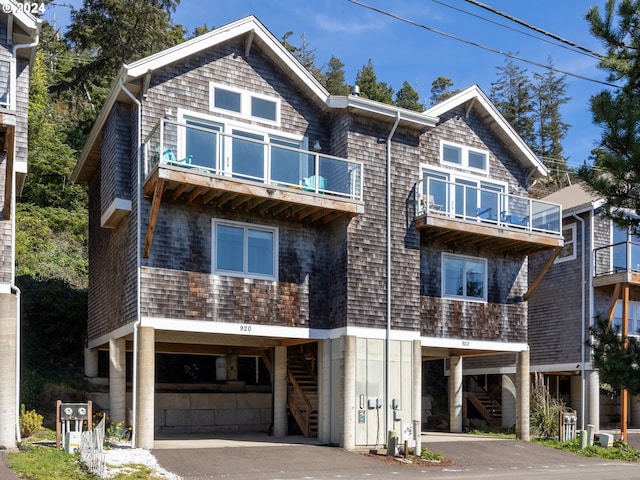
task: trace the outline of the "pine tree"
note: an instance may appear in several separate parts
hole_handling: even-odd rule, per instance
[[[507,58],[503,67],[498,67],[498,79],[491,84],[490,98],[504,117],[524,141],[531,146],[535,144],[534,121],[534,108],[532,94],[532,85],[526,74],[526,69],[522,69],[511,58]]]
[[[440,76],[432,82],[430,101],[432,106],[451,97],[460,92],[460,89],[451,90],[454,84],[454,83],[449,77]]]
[[[356,83],[360,88],[360,94],[362,97],[388,104],[393,104],[393,88],[384,82],[378,82],[373,65],[372,60],[369,59],[368,64],[363,66],[356,74]]]
[[[424,110],[423,106],[419,100],[419,95],[417,91],[405,80],[400,90],[396,94],[395,105],[399,107],[411,110],[420,112]]]
[[[348,95],[350,92],[350,88],[346,81],[344,69],[344,64],[337,57],[332,56],[324,73],[324,84],[323,84],[330,94],[337,95]]]
[[[625,209],[640,213],[640,126],[640,38],[637,27],[640,22],[640,0],[623,0],[616,6],[616,0],[607,0],[602,16],[597,7],[591,7],[586,17],[590,24],[591,33],[605,45],[607,53],[600,63],[600,67],[609,72],[609,81],[622,85],[616,91],[604,90],[591,97],[590,104],[594,122],[603,129],[597,148],[592,151],[592,164],[583,166],[579,171],[579,176],[598,194],[606,200],[607,214],[622,226],[630,226],[638,232],[640,223],[636,215],[625,215]]]

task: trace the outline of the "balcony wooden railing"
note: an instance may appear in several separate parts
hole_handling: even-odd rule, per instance
[[[292,147],[293,142],[274,138],[266,141],[260,136],[234,130],[234,135],[210,128],[162,119],[145,140],[145,176],[152,172],[156,165],[178,166],[195,173],[211,174],[225,178],[290,188],[305,193],[325,194],[340,199],[362,201],[362,164],[342,158]]]

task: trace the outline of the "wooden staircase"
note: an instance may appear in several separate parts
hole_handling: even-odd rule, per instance
[[[465,394],[467,402],[471,403],[489,425],[494,426],[501,426],[502,422],[502,411],[501,404],[488,393],[482,392],[483,393],[477,392],[474,393],[470,392],[466,392]]]
[[[316,367],[317,343],[310,343],[302,345],[287,347],[287,404],[290,412],[305,437],[317,437],[318,431],[318,393]],[[262,358],[268,370],[272,372],[271,358],[263,351]]]

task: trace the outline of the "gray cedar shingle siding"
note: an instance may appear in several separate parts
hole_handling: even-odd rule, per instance
[[[107,120],[103,129],[102,156],[102,165],[101,198],[103,213],[105,209],[109,207],[116,198],[129,200],[132,195],[130,177],[131,161],[130,157],[131,151],[131,132],[129,120],[130,110],[128,106],[120,103],[116,103]]]

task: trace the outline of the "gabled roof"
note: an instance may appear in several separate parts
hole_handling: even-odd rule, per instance
[[[315,79],[256,17],[250,15],[175,46],[122,67],[115,81],[102,109],[93,126],[72,175],[72,181],[86,182],[98,166],[100,151],[102,126],[116,101],[132,103],[131,99],[123,88],[138,96],[144,88],[146,78],[154,72],[191,56],[234,39],[243,38],[246,55],[250,55],[252,46],[258,45],[318,107],[324,110],[345,108],[355,110],[361,114],[374,117],[382,121],[393,122],[398,120],[399,124],[411,128],[423,129],[434,127],[438,120],[428,115],[353,96],[331,96],[325,88]]]
[[[14,46],[19,45],[23,46],[37,43],[40,30],[41,20],[25,10],[24,5],[16,0],[0,0],[0,8],[3,17],[9,17],[7,28],[7,34],[11,36],[11,41]],[[22,58],[31,59],[35,52],[37,46],[33,45],[30,49],[20,48],[15,53]],[[38,4],[29,4],[33,6]]]
[[[468,114],[472,109],[476,115],[491,128],[493,132],[505,145],[517,159],[521,162],[531,177],[542,177],[547,175],[548,171],[543,163],[521,138],[484,93],[477,84],[472,86],[428,109],[424,113],[431,116],[438,117],[456,108],[463,106]]]
[[[555,192],[543,198],[544,202],[545,201],[561,204],[564,216],[591,211],[601,206],[606,202],[599,196],[589,190],[580,183],[576,183]]]

